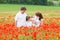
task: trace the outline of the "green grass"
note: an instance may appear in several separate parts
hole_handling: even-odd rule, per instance
[[[28,11],[31,10],[29,11],[34,10],[60,10],[60,7],[56,6],[46,6],[34,5],[26,5],[14,4],[0,4],[0,10],[14,10],[15,11],[20,9],[20,7],[25,6],[26,6],[26,7]]]
[[[45,17],[60,17],[60,7],[56,6],[47,6],[35,5],[28,5],[16,4],[0,4],[0,17],[6,17],[10,15],[17,15],[15,14],[19,11],[22,6],[26,6],[27,10],[26,13],[29,15],[33,15],[38,11],[40,11],[43,15]]]

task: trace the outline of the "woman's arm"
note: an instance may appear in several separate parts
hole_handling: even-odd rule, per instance
[[[43,25],[43,23],[44,19],[41,19],[41,24],[39,25]]]

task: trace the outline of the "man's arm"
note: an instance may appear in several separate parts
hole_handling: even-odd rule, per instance
[[[17,13],[14,19],[15,23],[15,26],[17,26],[17,23],[19,14]]]

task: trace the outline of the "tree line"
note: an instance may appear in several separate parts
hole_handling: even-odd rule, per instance
[[[0,0],[0,3],[4,3],[11,4],[27,4],[38,5],[47,5],[47,0]]]
[[[50,5],[55,6],[60,6],[60,0],[0,0],[0,3],[9,4],[26,4],[37,5],[45,5],[52,6]]]

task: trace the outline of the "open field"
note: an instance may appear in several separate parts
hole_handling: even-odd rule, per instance
[[[56,6],[57,7],[53,6],[42,6],[38,5],[40,6],[34,5],[21,5],[17,4],[19,5],[15,4],[0,4],[0,17],[3,16],[3,17],[11,15],[16,15],[16,14],[20,9],[22,6],[26,6],[27,10],[26,13],[29,15],[33,15],[38,11],[40,11],[43,15],[45,17],[60,17],[60,7]],[[4,14],[5,14],[5,15],[4,16]]]
[[[0,4],[0,40],[60,40],[60,7],[55,6],[57,7],[53,6],[46,6],[32,5],[21,5],[17,4],[19,5],[15,4]],[[33,27],[26,27],[16,28],[14,24],[15,24],[14,21],[14,17],[19,10],[20,10],[21,6],[26,6],[27,7],[27,11],[26,12],[28,15],[32,16],[38,11],[39,11],[43,14],[44,20],[44,22],[42,26],[36,27],[31,26]]]

